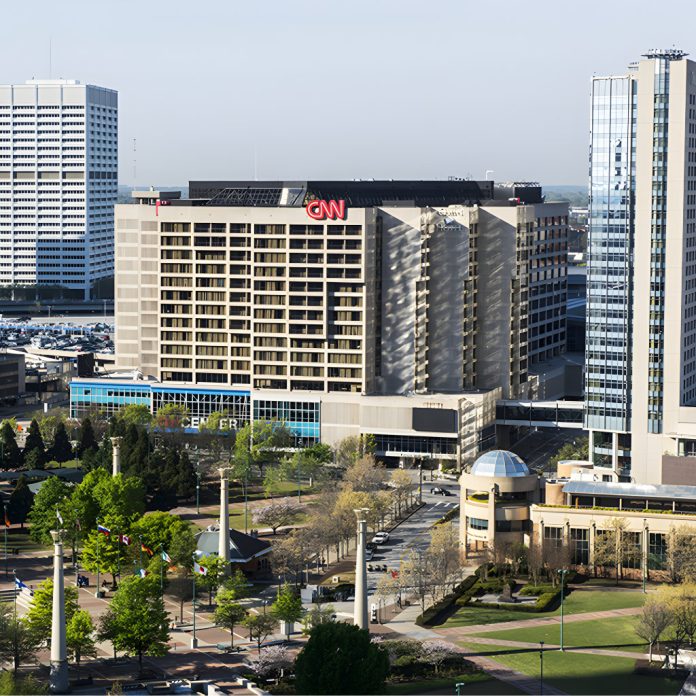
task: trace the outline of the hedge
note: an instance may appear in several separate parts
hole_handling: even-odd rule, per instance
[[[467,593],[476,585],[478,578],[475,574],[466,578],[456,586],[453,592],[447,595],[426,610],[416,618],[415,623],[420,626],[430,623],[436,617],[441,613],[452,606],[458,598]]]
[[[448,511],[444,516],[436,521],[435,525],[443,524],[453,520],[459,515],[459,505],[456,505]]]

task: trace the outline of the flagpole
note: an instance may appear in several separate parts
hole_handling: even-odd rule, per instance
[[[192,601],[193,617],[193,630],[191,648],[197,648],[196,627],[196,573],[194,568],[193,579],[193,597]]]
[[[163,596],[163,574],[164,562],[164,558],[162,557],[163,545],[161,542],[159,546],[160,552],[160,587],[162,598]]]
[[[143,547],[142,539],[142,535],[139,535],[139,541],[140,545],[139,552],[139,563],[140,569],[143,569],[142,558],[142,554],[143,550],[142,545]]]
[[[118,536],[118,545],[117,566],[117,575],[120,582],[120,576],[121,544],[121,535],[119,531]]]
[[[14,595],[14,644],[13,665],[16,675],[17,663],[17,648],[18,640],[17,631],[18,627],[17,616],[17,597],[18,589],[17,583],[16,570],[13,570],[13,574],[15,582]]]
[[[95,595],[96,597],[100,597],[100,569],[99,546],[99,539],[100,535],[99,528],[99,520],[97,517],[96,521],[97,525],[97,540],[96,544],[97,566],[96,588]]]
[[[7,537],[7,533],[8,525],[7,523],[9,520],[7,513],[7,507],[8,506],[4,505],[4,549],[5,571],[5,576],[8,577],[8,560]]]

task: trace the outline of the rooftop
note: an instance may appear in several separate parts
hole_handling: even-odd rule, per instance
[[[497,478],[504,478],[530,476],[530,472],[527,466],[519,456],[511,452],[503,450],[494,450],[485,453],[478,458],[473,465],[470,474],[478,476],[485,476]]]
[[[563,488],[564,493],[579,495],[616,497],[625,498],[680,500],[696,500],[696,486],[678,485],[633,484],[629,483],[571,480]]]

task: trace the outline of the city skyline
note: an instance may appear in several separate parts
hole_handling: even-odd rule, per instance
[[[69,15],[50,3],[14,10],[2,33],[8,56],[3,82],[9,84],[50,77],[80,80],[83,84],[107,84],[121,93],[119,183],[143,188],[151,184],[184,185],[189,178],[330,179],[368,178],[389,179],[466,177],[505,180],[535,179],[547,184],[584,186],[587,180],[588,120],[591,76],[621,72],[630,61],[651,48],[675,46],[689,52],[687,29],[696,10],[681,1],[663,4],[658,15],[643,18],[639,9],[626,18],[622,8],[602,5],[602,23],[595,22],[594,2],[573,16],[557,13],[557,6],[545,1],[520,14],[515,5],[493,17],[483,9],[442,1],[425,5],[410,2],[352,3],[348,14],[339,6],[320,7],[304,2],[258,6],[203,2],[193,14],[184,2],[138,6],[125,2],[115,14],[110,8],[75,2]],[[28,26],[31,30],[32,52],[27,56]],[[587,51],[587,35],[600,50]],[[93,30],[108,23],[108,33]]]

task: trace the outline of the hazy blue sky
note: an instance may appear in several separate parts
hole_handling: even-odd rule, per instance
[[[37,0],[13,4],[0,23],[0,84],[49,76],[49,37],[52,41],[53,75],[116,88],[120,94],[120,183],[184,184],[194,178],[253,178],[255,149],[258,178],[444,178],[450,175],[484,178],[485,169],[494,169],[493,179],[536,179],[546,183],[585,185],[587,173],[589,79],[594,74],[623,73],[627,64],[649,48],[675,46],[696,54],[696,2],[688,1],[602,0],[562,1],[348,0],[338,1],[274,0],[137,0]],[[134,179],[133,138],[137,139],[137,171]]]

